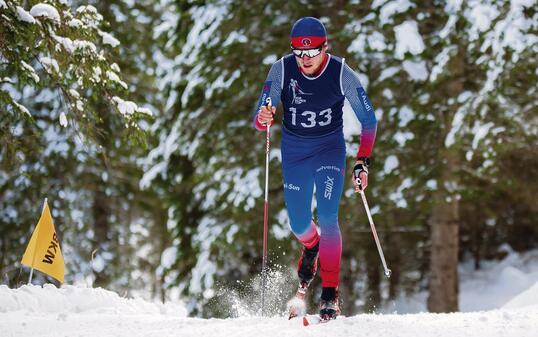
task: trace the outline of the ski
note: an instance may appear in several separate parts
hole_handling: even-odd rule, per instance
[[[318,315],[308,315],[308,314],[303,316],[303,326],[308,326],[312,325],[323,324],[336,320],[336,318],[332,319],[323,319]]]

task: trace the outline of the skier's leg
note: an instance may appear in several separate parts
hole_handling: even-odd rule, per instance
[[[297,269],[299,280],[299,287],[293,300],[288,303],[289,309],[289,319],[295,317],[305,312],[305,304],[303,300],[306,294],[306,289],[315,276],[317,265],[319,246],[319,235],[318,230],[312,219],[312,199],[314,183],[314,175],[309,158],[293,162],[290,166],[283,155],[284,197],[287,208],[292,232],[302,244],[302,249]]]
[[[295,162],[293,166],[283,165],[284,179],[284,193],[286,205],[289,215],[292,232],[303,245],[300,258],[298,262],[297,270],[299,279],[299,287],[297,296],[301,298],[316,274],[318,257],[320,236],[317,227],[313,221],[311,208],[314,183],[314,172],[311,159],[305,158],[303,161]]]
[[[291,229],[293,233],[297,238],[305,247],[310,248],[316,245],[319,240],[319,235],[316,227],[312,220],[312,213],[311,209],[314,180],[314,176],[311,170],[308,160],[291,165],[283,165],[284,187],[284,198],[290,221]]]
[[[318,220],[321,232],[319,259],[320,258],[322,285],[322,291],[320,305],[320,317],[324,320],[334,319],[340,314],[338,295],[338,290],[340,267],[342,248],[342,240],[338,222],[338,211],[340,199],[343,190],[345,171],[345,147],[336,146],[317,155],[318,159],[315,177]],[[336,141],[336,145],[341,144]]]
[[[318,220],[321,232],[319,259],[321,268],[322,287],[337,288],[339,283],[339,277],[342,248],[342,240],[338,222],[338,214],[339,204],[344,185],[345,167],[345,148],[337,147],[318,155],[315,177]]]

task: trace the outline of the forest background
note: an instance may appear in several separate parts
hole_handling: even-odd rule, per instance
[[[66,283],[108,288],[126,296],[141,296],[167,301],[185,299],[191,314],[206,317],[227,316],[223,298],[227,293],[256,293],[261,266],[263,218],[264,134],[251,128],[253,108],[270,65],[289,51],[289,32],[294,21],[303,16],[320,17],[329,33],[329,52],[342,57],[358,72],[376,110],[378,129],[367,194],[388,263],[394,274],[386,280],[361,202],[346,180],[339,217],[344,240],[341,283],[344,313],[374,312],[396,297],[428,289],[428,310],[436,312],[458,310],[458,262],[471,258],[478,269],[482,260],[501,258],[507,244],[519,252],[538,247],[538,143],[538,67],[538,14],[535,0],[493,1],[481,0],[417,1],[169,1],[0,1],[0,5],[0,282],[15,288],[28,280],[19,262],[39,216],[44,197],[48,197],[66,261]],[[273,127],[270,173],[270,215],[269,254],[273,276],[284,279],[282,296],[291,296],[296,283],[292,273],[301,249],[291,235],[284,205],[280,164],[280,126]],[[344,120],[350,167],[358,146],[359,123],[348,107]],[[41,274],[36,282],[55,282]]]

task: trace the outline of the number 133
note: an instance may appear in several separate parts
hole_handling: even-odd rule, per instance
[[[330,124],[332,120],[332,112],[331,108],[320,111],[319,116],[324,119],[321,121],[316,121],[316,116],[317,116],[316,112],[310,111],[303,111],[300,116],[306,117],[306,123],[301,121],[300,125],[305,128],[311,128],[317,125],[321,126],[325,126]],[[297,116],[296,118],[297,113],[296,108],[290,107],[289,109],[292,115],[292,125],[297,126]]]

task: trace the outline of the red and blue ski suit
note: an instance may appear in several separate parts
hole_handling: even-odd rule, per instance
[[[340,58],[327,54],[327,59],[319,74],[314,77],[309,77],[303,74],[297,64],[294,55],[290,54],[274,63],[264,84],[253,120],[254,126],[261,131],[267,130],[257,119],[257,112],[268,96],[275,107],[282,100],[284,110],[282,132],[282,159],[284,195],[292,231],[299,241],[308,248],[312,247],[320,241],[319,253],[322,287],[338,287],[342,246],[342,241],[338,221],[338,208],[344,184],[346,151],[343,133],[343,102],[347,98],[362,127],[360,146],[357,157],[370,157],[375,139],[377,123],[373,107],[355,72]],[[314,187],[317,206],[317,213],[320,233],[312,219],[312,198]]]

